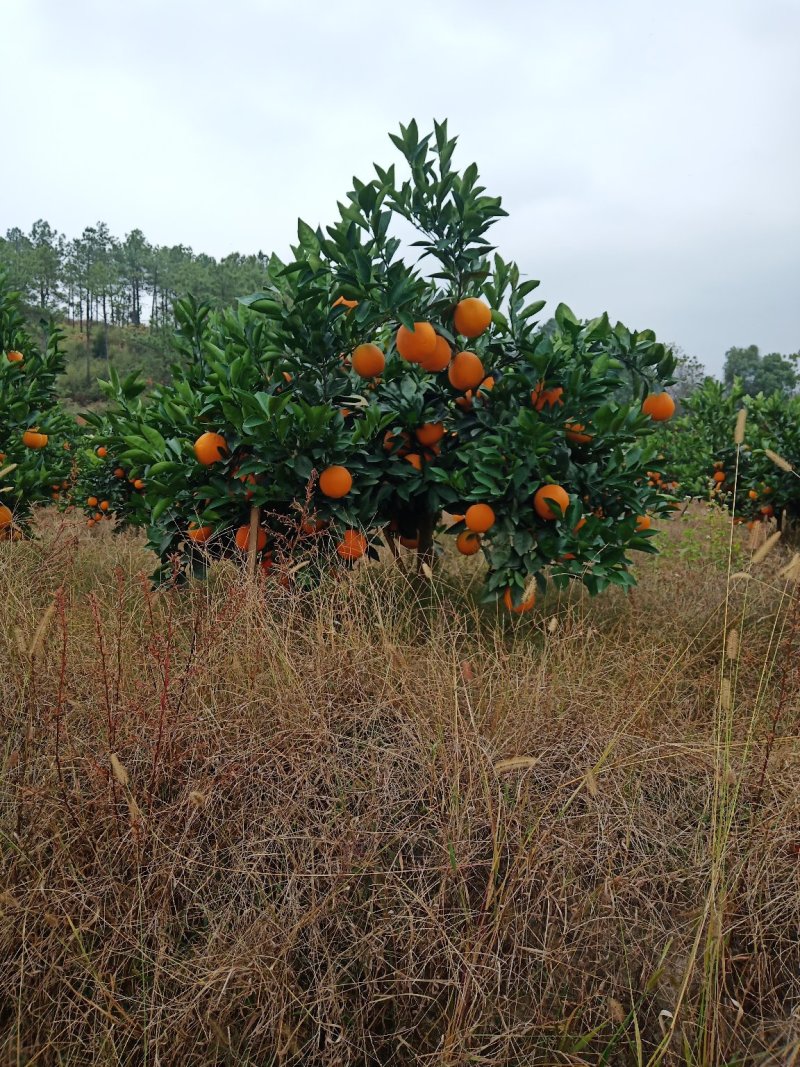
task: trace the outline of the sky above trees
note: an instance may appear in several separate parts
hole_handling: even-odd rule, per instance
[[[496,227],[496,240],[529,276],[540,278],[551,309],[562,299],[585,317],[605,310],[637,327],[652,327],[719,374],[730,346],[755,344],[764,352],[794,352],[800,345],[796,290],[800,269],[800,198],[795,194],[800,150],[793,117],[800,94],[800,6],[793,0],[678,0],[666,6],[627,0],[479,4],[470,0],[378,5],[359,0],[331,4],[230,0],[224,6],[203,0],[135,0],[122,6],[97,0],[5,0],[0,7],[0,38],[12,45],[5,52],[0,108],[5,150],[0,177],[0,232],[44,218],[71,235],[102,218],[117,235],[139,227],[158,245],[186,245],[215,256],[273,250],[285,256],[299,216],[313,223],[330,221],[354,174],[368,179],[372,164],[394,158],[386,133],[415,115],[423,129],[445,115],[460,138],[460,163],[477,160],[489,192],[502,195],[510,217]]]

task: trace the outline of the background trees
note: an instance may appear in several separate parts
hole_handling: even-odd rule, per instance
[[[140,229],[133,229],[122,238],[115,237],[103,221],[87,226],[79,236],[71,240],[56,231],[46,220],[38,219],[27,233],[13,226],[0,241],[0,267],[5,268],[10,286],[21,292],[28,306],[65,316],[90,338],[92,326],[148,326],[154,331],[176,326],[172,308],[175,300],[190,293],[217,308],[232,304],[240,294],[254,291],[264,284],[267,256],[262,253],[244,255],[236,251],[218,260],[206,253],[195,253],[189,245],[161,246],[151,244]]]

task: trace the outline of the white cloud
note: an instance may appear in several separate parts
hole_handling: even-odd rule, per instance
[[[312,222],[332,220],[354,174],[369,177],[372,162],[392,159],[386,132],[414,115],[423,127],[445,115],[460,138],[461,161],[477,160],[490,191],[501,194],[512,216],[497,226],[496,239],[553,302],[564,299],[585,316],[604,310],[637,326],[650,325],[719,370],[725,348],[737,342],[790,352],[800,345],[795,288],[800,271],[800,200],[795,193],[800,154],[794,117],[800,97],[800,5],[790,0],[676,0],[668,5],[632,0],[497,1],[492,5],[466,0],[380,5],[362,0],[275,2],[264,0],[135,0],[125,5],[99,0],[5,0],[0,11],[0,39],[6,42],[0,112],[5,151],[0,177],[0,230],[44,217],[70,235],[101,218],[119,235],[139,225],[157,243],[183,243],[212,254],[263,249],[285,253],[299,215]]]

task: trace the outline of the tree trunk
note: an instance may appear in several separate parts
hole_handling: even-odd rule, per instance
[[[434,532],[439,517],[438,514],[426,514],[420,518],[418,529],[417,568],[417,574],[423,574],[425,565],[432,571],[434,559]]]
[[[105,289],[103,289],[102,296],[102,305],[104,334],[104,340],[105,358],[108,367],[110,364],[108,338],[107,298]]]

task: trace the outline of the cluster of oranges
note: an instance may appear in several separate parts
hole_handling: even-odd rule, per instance
[[[464,347],[454,352],[449,341],[428,321],[416,321],[411,328],[400,324],[393,341],[399,358],[431,374],[445,374],[450,387],[459,394],[454,402],[461,411],[470,410],[476,397],[493,389],[495,379],[487,373],[480,355]],[[382,442],[384,450],[418,470],[441,453],[442,446],[456,431],[448,431],[443,421],[424,422],[413,430],[385,431]],[[490,503],[471,503],[463,515],[453,516],[454,522],[465,526],[455,537],[455,549],[464,556],[476,555],[482,548],[482,537],[490,531],[498,519]],[[482,300],[471,296],[457,303],[452,320],[457,334],[466,339],[479,338],[491,325],[492,309]],[[570,507],[570,494],[565,486],[551,481],[537,488],[532,501],[534,514],[546,524],[562,520]],[[350,353],[349,364],[355,374],[373,384],[380,382],[387,365],[387,354],[376,343],[360,343]],[[234,461],[224,434],[207,430],[196,439],[192,448],[198,463],[205,468]],[[349,496],[355,480],[348,467],[336,463],[321,470],[316,488],[324,500],[339,501]],[[263,567],[273,567],[267,531],[261,526],[254,532],[248,522],[236,528],[233,539],[237,551],[247,554],[254,550],[264,556]],[[336,553],[341,559],[351,563],[368,553],[369,539],[358,529],[345,529],[334,543]],[[564,387],[539,381],[529,397],[534,410],[552,412],[564,406]],[[676,407],[670,395],[664,392],[646,396],[641,410],[655,422],[670,419]],[[563,428],[566,439],[575,446],[590,445],[595,437],[584,423],[567,418]],[[195,545],[206,545],[217,533],[212,525],[189,522],[185,537]],[[535,598],[525,597],[522,604],[515,604],[511,589],[506,589],[501,599],[514,614],[529,611]],[[315,519],[303,526],[302,533],[311,537],[329,528],[327,521]],[[650,485],[666,490],[677,488],[677,483],[662,483],[661,476],[649,471]],[[417,549],[420,537],[407,533],[398,538],[403,548]],[[339,296],[334,305],[353,309],[359,302]],[[650,516],[637,517],[637,531],[650,528]],[[396,519],[386,529],[390,535],[399,531]],[[579,530],[587,520],[581,517],[574,530]],[[283,374],[288,383],[292,376]]]

